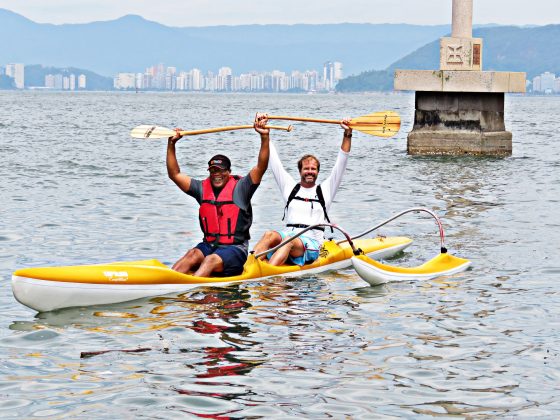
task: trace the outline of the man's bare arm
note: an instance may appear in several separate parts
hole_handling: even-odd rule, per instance
[[[185,174],[181,173],[180,167],[177,160],[176,155],[176,142],[182,137],[179,133],[180,129],[176,129],[177,133],[175,136],[169,138],[168,142],[166,160],[166,164],[167,168],[168,176],[179,188],[185,192],[188,192],[191,182],[191,177]]]

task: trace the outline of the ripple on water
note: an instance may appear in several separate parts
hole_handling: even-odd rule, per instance
[[[354,404],[350,405],[346,405],[334,402],[326,403],[321,402],[321,403],[312,404],[304,408],[304,413],[312,417],[334,417],[343,416],[347,418],[359,418],[368,414],[370,410],[368,409],[366,404],[363,404],[367,407],[360,407],[360,405]]]
[[[242,418],[289,418],[290,414],[290,404],[282,404],[281,407],[274,406],[270,404],[262,403],[255,401],[245,405],[245,408],[241,409],[233,414]],[[286,411],[282,410],[282,406],[286,406]]]
[[[184,395],[197,395],[210,397],[219,395],[225,398],[226,397],[230,399],[238,395],[245,395],[249,390],[249,388],[245,386],[237,385],[232,384],[228,386],[221,381],[218,383],[204,383],[202,378],[193,383],[185,384],[179,388],[174,386],[174,390],[178,393]]]
[[[540,273],[545,274],[560,274],[560,267],[547,267],[545,268],[541,268],[539,271]]]
[[[31,405],[32,401],[24,399],[18,398],[11,398],[8,396],[4,396],[0,402],[0,411],[6,411],[5,418],[11,417],[14,413],[10,410],[13,410],[21,408]],[[1,382],[0,385],[1,387]]]
[[[560,102],[557,98],[507,97],[509,124],[515,133],[514,157],[507,159],[449,158],[419,158],[406,155],[406,134],[412,126],[414,95],[216,95],[0,92],[14,104],[6,118],[9,127],[23,127],[35,120],[45,131],[32,149],[8,148],[0,173],[5,181],[2,187],[1,278],[7,280],[14,267],[154,258],[172,262],[200,237],[195,203],[166,179],[162,142],[130,142],[129,129],[158,115],[164,125],[174,126],[186,121],[205,121],[210,126],[252,118],[246,110],[256,108],[335,119],[343,108],[348,115],[363,115],[365,107],[402,109],[403,131],[389,142],[354,141],[347,172],[330,215],[350,232],[359,232],[401,210],[415,206],[428,207],[442,216],[449,248],[476,262],[476,269],[450,279],[364,287],[352,270],[298,279],[274,279],[242,285],[222,293],[211,287],[191,293],[94,308],[80,308],[37,315],[16,302],[7,287],[1,289],[0,331],[0,347],[4,356],[0,365],[1,412],[21,419],[36,416],[78,418],[91,416],[92,407],[100,418],[175,418],[193,413],[208,417],[327,418],[504,417],[557,418],[560,408],[555,392],[558,387],[558,266],[552,245],[559,243],[556,220],[559,142]],[[185,172],[203,178],[209,151],[225,152],[242,172],[252,167],[258,148],[254,132],[192,138],[187,145],[178,145],[178,157]],[[328,172],[340,143],[340,132],[327,125],[299,124],[296,137],[274,132],[280,155],[292,177],[298,175],[293,164],[305,150],[317,154]],[[395,258],[395,265],[417,264],[438,245],[433,223],[408,217],[383,227],[382,234],[411,236],[415,246]],[[269,173],[254,196],[255,236],[281,221],[283,205]],[[80,354],[87,351],[104,353],[80,360]],[[118,351],[146,347],[151,351],[137,353]]]
[[[25,393],[25,392],[30,393],[38,393],[58,389],[60,385],[55,383],[49,383],[33,381],[29,382],[21,385],[21,391]]]
[[[67,410],[63,409],[48,409],[44,410],[38,410],[32,413],[34,417],[43,418],[47,418],[55,416],[62,415]]]
[[[122,397],[114,399],[111,403],[117,406],[128,407],[139,409],[144,409],[149,406],[151,410],[163,409],[165,407],[173,406],[175,409],[198,415],[218,415],[238,410],[240,406],[233,402],[213,398],[197,396],[183,396],[179,395],[175,397],[152,397],[138,396]]]
[[[9,233],[11,234],[6,234],[0,235],[0,242],[13,242],[18,241],[24,238],[24,237],[25,236],[14,233]]]
[[[54,340],[60,337],[60,333],[55,331],[46,329],[41,330],[29,332],[2,338],[0,341],[1,344],[6,346],[23,347],[32,347],[38,344],[45,344]]]

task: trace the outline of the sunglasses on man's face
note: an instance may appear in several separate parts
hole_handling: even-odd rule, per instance
[[[224,169],[216,167],[212,167],[208,169],[211,174],[222,173],[227,172],[227,169]]]

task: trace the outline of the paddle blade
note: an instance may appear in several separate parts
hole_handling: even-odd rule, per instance
[[[166,138],[174,136],[176,132],[168,128],[149,125],[140,125],[131,130],[130,135],[134,138],[142,138],[146,139],[150,138],[157,139]]]
[[[352,129],[355,129],[361,132],[379,137],[389,138],[397,134],[400,128],[401,122],[399,114],[393,111],[382,111],[351,119],[349,124]]]

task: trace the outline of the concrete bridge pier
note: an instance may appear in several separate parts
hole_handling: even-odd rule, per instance
[[[414,123],[413,130],[408,134],[407,148],[408,154],[435,155],[462,155],[460,154],[508,156],[512,154],[512,133],[505,130],[504,115],[504,98],[506,92],[525,92],[525,73],[517,72],[506,72],[482,71],[482,49],[483,43],[481,38],[472,38],[472,16],[473,4],[472,0],[453,0],[452,27],[452,36],[440,39],[440,70],[396,70],[394,77],[395,90],[416,90]]]
[[[412,155],[458,155],[462,154],[479,155],[510,155],[512,151],[512,133],[505,130],[504,115],[504,93],[456,92],[416,91],[415,110],[413,130],[408,134],[407,152]]]

